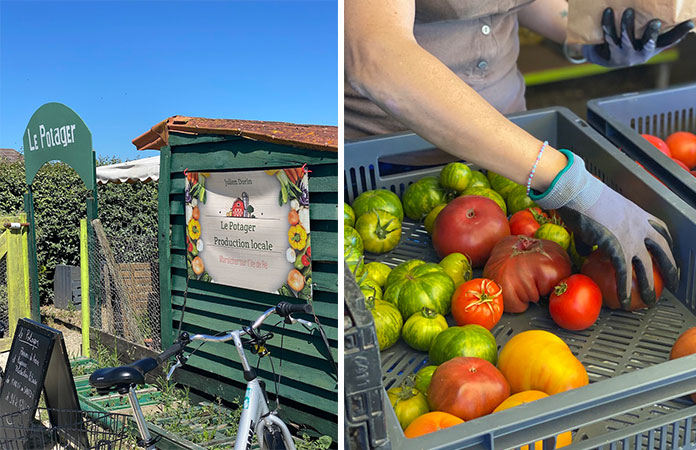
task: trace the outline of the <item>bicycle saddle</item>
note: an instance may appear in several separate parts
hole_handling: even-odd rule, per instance
[[[92,386],[96,388],[97,392],[101,395],[107,394],[115,391],[121,394],[127,393],[131,385],[140,385],[145,384],[144,374],[159,366],[154,358],[148,357],[137,361],[125,366],[97,369],[90,377],[89,381]]]

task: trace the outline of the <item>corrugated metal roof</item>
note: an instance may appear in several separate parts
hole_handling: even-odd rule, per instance
[[[23,157],[20,153],[13,149],[5,148],[0,148],[0,160],[3,160],[7,162],[14,162],[23,159]]]
[[[214,119],[179,116],[173,116],[155,125],[148,131],[132,141],[138,150],[153,149],[158,149],[168,144],[168,132],[199,134],[218,134],[239,136],[255,140],[308,149],[336,152],[338,147],[338,128],[333,126],[291,124],[293,123],[226,119]]]

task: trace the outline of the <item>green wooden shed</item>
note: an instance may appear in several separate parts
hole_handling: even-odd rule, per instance
[[[159,238],[162,346],[166,347],[172,343],[179,328],[190,333],[202,332],[211,334],[245,325],[284,298],[276,294],[189,279],[185,312],[182,319],[182,307],[187,286],[187,260],[185,202],[186,171],[199,172],[265,170],[306,165],[309,170],[309,210],[312,245],[313,307],[327,334],[334,360],[338,361],[337,346],[338,250],[338,127],[269,122],[174,116],[159,123],[132,142],[139,149],[160,149],[159,208]],[[275,327],[276,338],[269,342],[275,368],[282,376],[278,388],[282,406],[281,412],[290,422],[310,425],[320,432],[337,438],[337,376],[327,358],[326,346],[318,331],[310,334],[300,326]],[[245,384],[240,363],[232,343],[208,343],[190,357],[187,367],[177,370],[177,381],[199,391],[229,400],[243,396]],[[259,373],[267,382],[269,395],[276,393],[268,357],[260,359]],[[250,354],[250,363],[257,364],[258,357]],[[280,349],[281,334],[283,339],[282,355]],[[282,367],[276,358],[282,356]]]

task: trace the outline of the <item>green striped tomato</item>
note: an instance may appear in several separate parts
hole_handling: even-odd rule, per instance
[[[505,199],[509,196],[511,192],[521,185],[503,176],[491,171],[487,171],[487,176],[492,188],[497,192]]]
[[[492,189],[488,188],[475,187],[466,189],[460,196],[461,197],[471,195],[481,196],[489,198],[494,201],[498,204],[505,215],[507,216],[507,207],[505,201],[501,195]]]
[[[362,274],[364,270],[364,258],[362,252],[360,252],[354,247],[349,247],[344,249],[344,262],[348,265],[349,269],[354,275],[357,280]]]
[[[424,306],[421,311],[414,314],[406,320],[402,330],[402,336],[405,342],[411,347],[416,350],[423,351],[428,351],[434,339],[439,333],[448,328],[447,322],[444,316]]]
[[[519,211],[538,206],[526,193],[526,187],[520,185],[510,193],[507,198],[506,201],[508,213],[511,215]]]
[[[394,305],[386,301],[368,298],[365,301],[366,308],[371,312],[374,320],[377,338],[380,350],[386,350],[397,342],[399,338],[403,324],[403,320],[399,311]]]
[[[456,288],[463,283],[472,279],[473,273],[471,263],[468,257],[464,254],[455,252],[444,257],[439,263],[439,264],[451,278],[455,284],[455,288]]]
[[[429,408],[426,397],[419,390],[407,385],[404,385],[392,388],[387,391],[389,399],[402,429],[406,429],[410,423],[418,417],[429,412]]]
[[[383,291],[381,287],[373,280],[368,278],[366,278],[358,284],[365,298],[369,298],[372,297],[379,300],[383,299]]]
[[[427,397],[427,393],[433,373],[434,373],[438,366],[436,365],[428,365],[423,367],[417,372],[415,376],[414,387],[422,393]]]
[[[565,250],[567,250],[570,244],[571,235],[563,226],[551,223],[547,223],[542,225],[535,233],[535,237],[538,239],[546,239],[557,243]]]
[[[383,263],[379,262],[371,262],[365,265],[365,270],[367,274],[367,278],[375,281],[380,287],[384,287],[386,283],[387,278],[392,269],[387,265]]]
[[[439,365],[451,359],[459,356],[474,357],[485,359],[494,365],[497,363],[497,346],[495,338],[487,329],[479,325],[472,324],[470,325],[449,327],[437,336],[431,346],[429,353],[429,363]]]
[[[472,178],[468,188],[479,187],[487,188],[491,189],[491,185],[486,175],[479,171],[472,171]]]
[[[383,210],[393,215],[402,221],[404,216],[404,211],[401,202],[396,194],[386,189],[378,189],[364,192],[357,197],[353,202],[352,207],[357,218],[371,211],[378,210]]]
[[[443,203],[436,206],[429,212],[424,220],[424,225],[426,230],[429,234],[433,234],[432,233],[435,221],[439,213],[448,204]]]
[[[408,186],[403,195],[402,199],[405,215],[414,220],[422,220],[435,206],[446,202],[446,192],[439,183],[439,178],[432,176],[422,178]]]
[[[351,247],[355,248],[362,254],[364,250],[364,246],[362,238],[356,229],[350,226],[344,225],[344,250]]]
[[[412,260],[401,264],[392,270],[387,280],[387,285],[384,295],[384,299],[396,305],[404,318],[409,318],[424,307],[428,307],[443,315],[450,311],[451,297],[454,290],[454,283],[444,270],[439,265],[418,260]]]
[[[373,210],[359,216],[356,222],[356,228],[362,239],[366,251],[379,254],[388,252],[395,248],[400,242],[402,229],[400,220],[395,216],[383,210]]]
[[[453,162],[446,165],[442,170],[440,174],[440,182],[441,186],[450,191],[462,192],[467,188],[471,181],[472,176],[472,172],[468,165],[458,162]]]
[[[355,223],[356,217],[354,210],[352,208],[348,203],[344,203],[344,225],[348,226],[353,227]]]

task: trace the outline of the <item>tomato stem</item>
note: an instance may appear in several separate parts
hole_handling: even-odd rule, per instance
[[[427,307],[423,307],[421,310],[421,313],[423,317],[430,319],[437,317],[438,313],[438,312],[432,309]]]
[[[560,296],[564,294],[567,291],[568,287],[567,283],[565,281],[560,283],[554,287],[554,293],[556,296]]]

